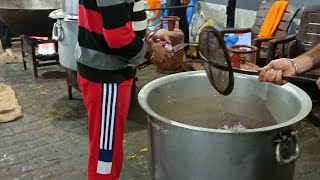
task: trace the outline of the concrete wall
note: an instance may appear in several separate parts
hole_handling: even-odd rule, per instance
[[[252,27],[253,24],[255,19],[256,11],[263,0],[237,0],[237,3],[235,17],[235,28]],[[220,26],[225,27],[226,25],[226,7],[228,3],[228,0],[200,0],[202,7],[207,18],[212,18],[217,21],[217,22]],[[320,5],[320,0],[287,0],[295,6],[300,8],[302,10],[303,6],[310,5]],[[294,21],[298,24],[299,24],[299,18],[301,14],[301,10]],[[265,0],[268,2],[273,2],[276,0]]]
[[[237,7],[240,8],[250,10],[256,10],[257,8],[263,0],[237,0]],[[318,0],[286,0],[291,3],[295,6],[301,8],[306,5],[313,5],[320,4],[320,1]],[[198,1],[206,2],[223,5],[227,5],[228,4],[228,0],[200,0]],[[265,0],[268,2],[273,2],[276,0]]]
[[[0,0],[0,9],[37,9],[35,10],[44,9],[56,9],[61,7],[61,0]]]
[[[227,19],[226,10],[226,5],[222,4],[205,2],[200,2],[201,6],[202,9],[204,13],[206,18],[209,19],[213,19],[217,22],[219,26],[224,27],[226,26]]]
[[[318,0],[288,0],[288,2],[289,2],[295,6],[301,8],[302,10],[303,6],[310,5],[320,5],[320,1]],[[276,0],[267,0],[267,2],[273,2]]]

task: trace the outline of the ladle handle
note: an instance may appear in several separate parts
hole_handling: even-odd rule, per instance
[[[317,79],[313,78],[306,77],[296,76],[283,76],[283,79],[289,81],[301,82],[305,82],[308,81],[312,83],[316,83]]]
[[[284,80],[291,82],[305,82],[316,83],[317,79],[318,78],[313,78],[297,76],[285,76],[284,74],[283,79]],[[240,74],[254,75],[259,76],[259,72],[255,71],[251,71],[243,70],[235,68],[233,68],[233,72],[242,73]]]
[[[232,68],[220,65],[221,64],[215,63],[213,62],[208,60],[200,53],[202,60],[209,64],[209,65],[221,70],[227,71],[231,72],[230,71],[243,74],[259,76],[259,72],[258,71],[254,71],[244,70],[237,68]],[[283,76],[283,80],[285,80],[291,82],[299,82],[303,83],[307,82],[312,83],[316,83],[316,82],[319,77],[315,78],[304,77],[298,76]]]
[[[169,6],[161,8],[153,8],[145,9],[146,11],[161,10],[174,9],[183,8],[196,7],[193,5],[182,5],[180,6]]]

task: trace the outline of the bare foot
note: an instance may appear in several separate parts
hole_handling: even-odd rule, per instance
[[[6,48],[8,49],[5,49],[5,53],[9,56],[13,58],[16,58],[17,56],[18,55],[14,54],[10,48]]]

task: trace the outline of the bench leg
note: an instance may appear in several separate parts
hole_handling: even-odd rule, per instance
[[[69,100],[72,100],[73,99],[72,94],[72,88],[69,84],[68,86],[68,96]]]
[[[33,66],[34,76],[36,78],[38,78],[38,73],[37,66],[35,65]]]
[[[24,58],[25,58],[25,54],[22,50],[22,58],[24,70],[26,70],[27,69],[26,62]]]
[[[37,78],[38,78],[38,70],[37,67],[38,69],[38,64],[36,60],[35,56],[32,57],[33,65],[34,77]]]

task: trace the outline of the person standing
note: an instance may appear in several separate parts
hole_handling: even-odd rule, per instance
[[[175,9],[168,9],[168,11],[167,11],[169,16],[178,16],[180,19],[180,24],[179,22],[180,27],[179,28],[183,31],[184,35],[184,41],[185,43],[189,43],[189,26],[186,14],[187,12],[187,8],[179,8]],[[190,2],[190,0],[168,0],[166,1],[167,7],[171,6],[175,6],[188,5]]]
[[[153,61],[160,61],[171,56],[165,49],[163,45],[170,42],[166,36],[162,34],[164,30],[154,33],[147,30],[147,23],[143,0],[128,1],[122,0],[79,0],[79,14],[78,25],[79,23],[78,43],[75,50],[75,56],[77,60],[78,72],[78,81],[86,109],[88,113],[88,125],[89,147],[87,180],[118,180],[121,172],[123,157],[122,141],[123,141],[125,123],[128,113],[130,98],[130,93],[134,78],[136,67],[145,61],[144,56],[149,49],[153,51],[152,57]],[[164,40],[159,43],[154,43],[157,38]]]
[[[7,25],[5,24],[1,21],[0,22],[0,39],[2,47],[2,50],[3,48],[5,54],[13,58],[17,57],[16,56],[12,51],[12,45],[10,31]]]

